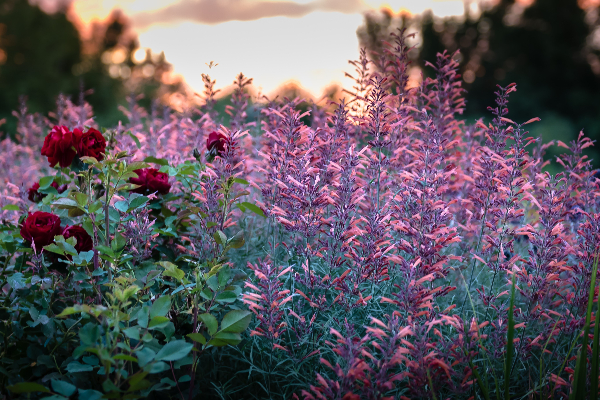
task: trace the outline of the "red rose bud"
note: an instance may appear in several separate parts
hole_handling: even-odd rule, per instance
[[[37,203],[41,201],[47,195],[43,193],[39,193],[38,190],[40,187],[39,181],[32,186],[32,187],[28,189],[28,199],[33,202]],[[59,194],[64,192],[66,190],[67,186],[68,185],[64,185],[58,186],[58,183],[54,182],[52,182],[50,186],[55,188],[58,192]]]
[[[212,153],[221,155],[225,150],[225,145],[227,141],[227,136],[217,132],[211,132],[207,139],[207,150]]]
[[[41,153],[42,155],[47,156],[50,166],[53,167],[58,163],[63,168],[70,166],[76,154],[75,150],[73,148],[73,133],[65,126],[54,126],[50,133],[45,138]]]
[[[92,250],[93,246],[93,241],[91,237],[83,227],[76,225],[74,226],[68,226],[63,230],[62,234],[65,239],[75,237],[77,241],[75,248],[78,252],[83,252]]]
[[[106,140],[99,131],[93,128],[89,128],[85,133],[77,127],[73,132],[76,151],[79,157],[94,157],[99,161],[103,160],[106,147]]]
[[[128,182],[141,186],[131,191],[133,192],[143,194],[147,194],[157,192],[161,194],[167,194],[169,191],[171,186],[168,181],[168,174],[160,172],[154,168],[147,168],[145,169],[138,169],[133,171],[139,176],[136,178],[130,178]]]
[[[54,240],[54,236],[60,235],[62,232],[60,225],[61,221],[59,217],[53,214],[45,212],[38,211],[28,215],[21,228],[20,233],[24,240],[32,245],[34,245],[37,252],[42,252],[42,247],[51,244]]]

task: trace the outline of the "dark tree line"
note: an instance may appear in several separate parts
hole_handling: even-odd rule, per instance
[[[497,84],[505,85],[516,81],[519,91],[510,98],[510,119],[523,122],[534,116],[542,117],[542,122],[532,126],[532,133],[543,136],[544,140],[559,139],[564,141],[573,140],[581,129],[594,140],[600,139],[600,6],[598,2],[577,0],[535,0],[528,6],[514,0],[498,0],[495,4],[482,9],[479,16],[472,12],[467,2],[463,18],[439,19],[430,14],[416,17],[400,17],[385,13],[367,15],[364,26],[358,32],[362,44],[377,53],[377,40],[397,26],[408,25],[420,31],[420,46],[415,54],[415,64],[423,66],[424,60],[435,61],[436,52],[460,50],[461,69],[464,79],[464,87],[468,90],[466,114],[467,119],[489,114],[486,107],[494,104],[494,93]]]

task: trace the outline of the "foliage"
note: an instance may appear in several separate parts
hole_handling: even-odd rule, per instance
[[[232,398],[378,399],[499,398],[592,398],[597,395],[599,340],[597,273],[600,244],[600,181],[583,151],[594,143],[582,133],[573,143],[555,143],[569,151],[557,158],[558,175],[544,171],[547,145],[527,133],[527,125],[539,122],[535,117],[521,123],[509,118],[508,104],[518,85],[498,86],[490,124],[460,120],[465,104],[455,53],[441,52],[428,67],[432,73],[413,88],[407,87],[411,48],[406,30],[400,29],[387,39],[376,65],[364,49],[352,64],[356,83],[346,99],[301,111],[302,99],[266,99],[257,122],[248,111],[247,78],[238,75],[227,126],[215,123],[214,81],[206,76],[205,104],[198,109],[147,114],[136,104],[125,111],[129,122],[97,133],[70,116],[79,108],[65,110],[56,129],[23,115],[19,128],[28,142],[10,145],[16,152],[3,154],[5,186],[0,194],[1,223],[0,390],[8,398]],[[43,158],[40,132],[50,135]]]

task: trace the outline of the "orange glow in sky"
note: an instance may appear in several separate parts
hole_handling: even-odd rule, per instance
[[[396,12],[403,10],[416,14],[431,9],[438,16],[462,15],[464,11],[464,0],[73,0],[71,6],[72,17],[84,26],[95,20],[104,20],[116,9],[120,9],[133,23],[134,30],[139,36],[140,46],[158,53],[164,51],[167,61],[173,65],[174,73],[182,76],[193,91],[202,92],[201,73],[209,73],[221,88],[230,85],[239,71],[254,79],[255,86],[265,94],[271,93],[282,84],[289,81],[295,81],[314,96],[319,97],[330,84],[350,86],[344,75],[345,71],[352,72],[348,60],[358,58],[358,41],[355,30],[363,23],[363,12],[384,7]],[[212,60],[219,65],[209,70],[207,64]],[[44,0],[49,3],[60,0]]]

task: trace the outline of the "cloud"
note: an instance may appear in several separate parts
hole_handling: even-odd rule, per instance
[[[335,11],[345,13],[358,13],[369,8],[360,0],[315,0],[303,3],[286,0],[275,1],[263,0],[182,0],[177,3],[158,10],[139,13],[133,16],[133,22],[137,28],[144,28],[157,23],[168,23],[184,21],[190,21],[213,25],[229,21],[248,21],[271,17],[281,16],[299,18],[315,11]]]

